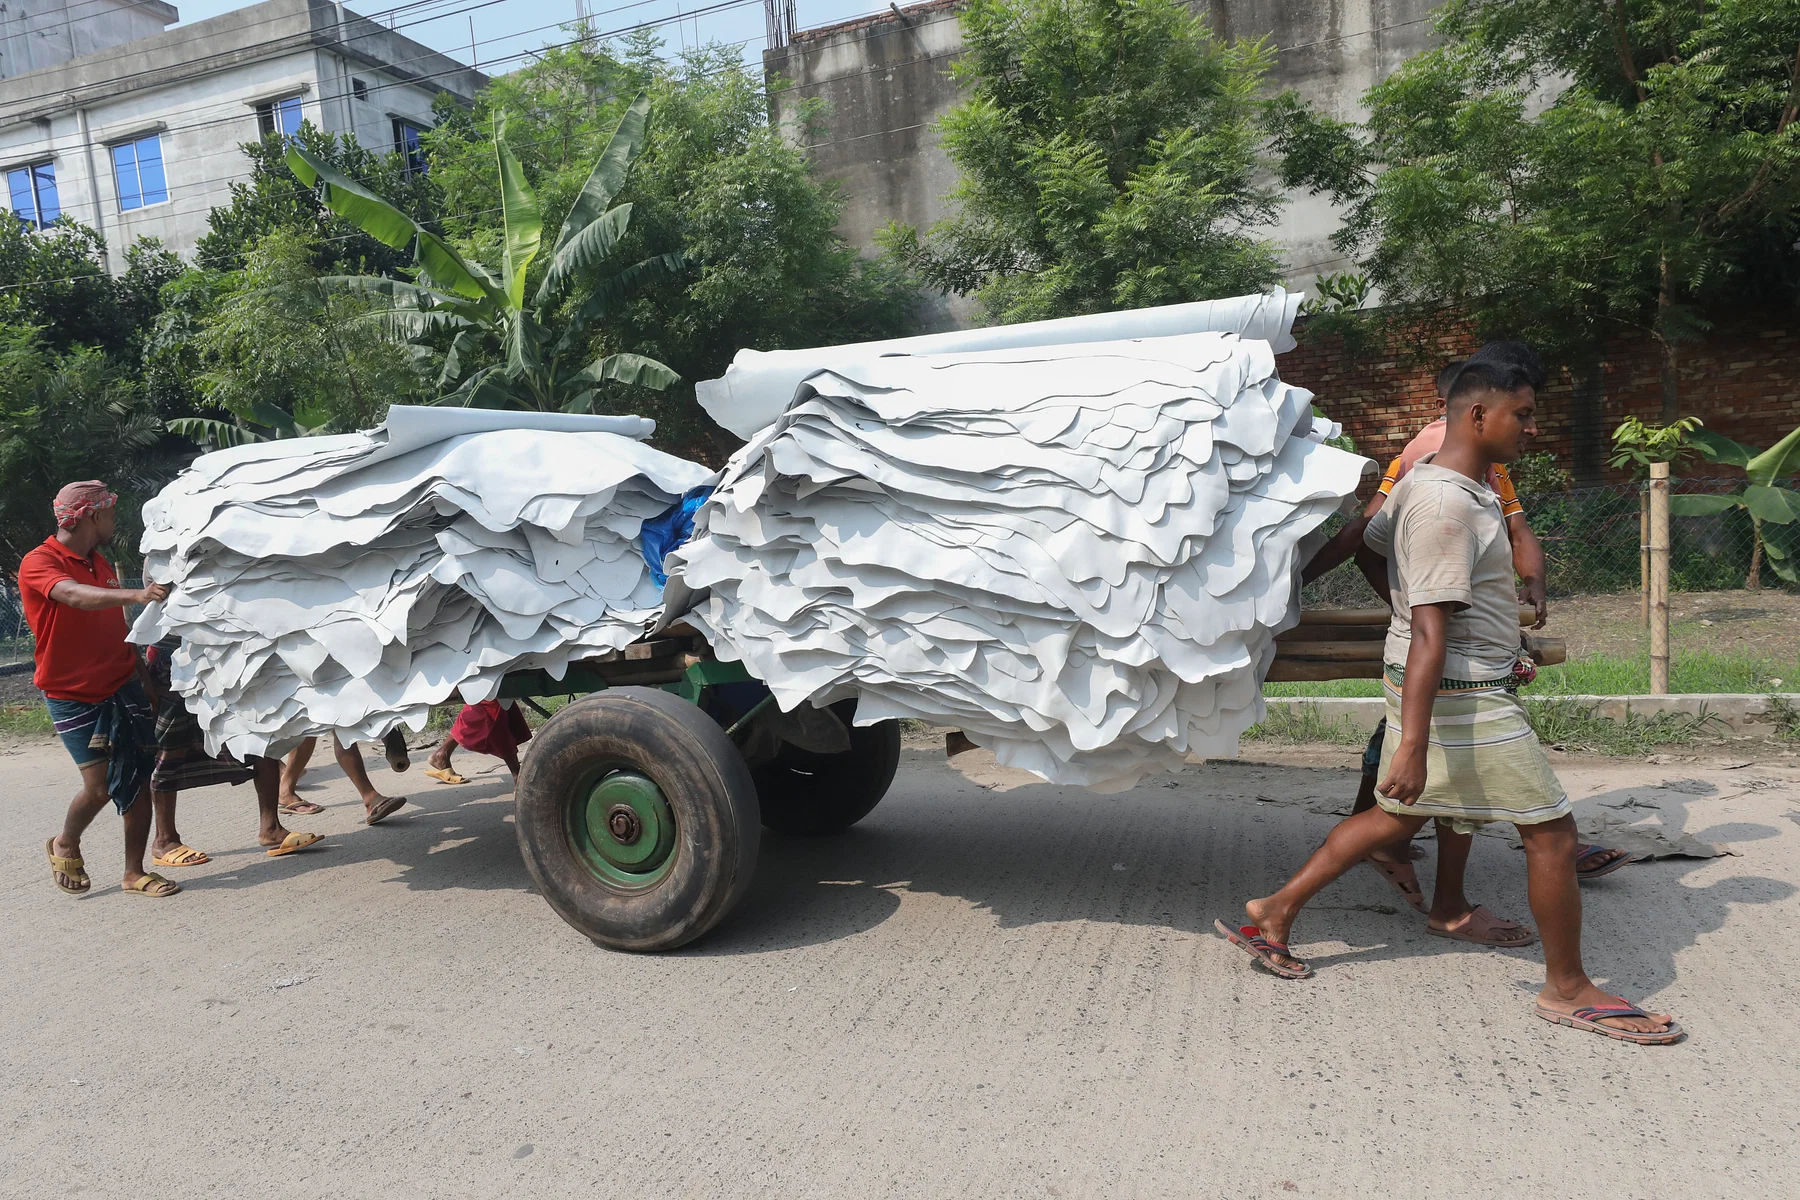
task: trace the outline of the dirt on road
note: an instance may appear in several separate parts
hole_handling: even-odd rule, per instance
[[[947,766],[939,751],[909,748],[891,796],[848,836],[811,842],[768,835],[748,901],[701,943],[662,957],[613,954],[585,942],[534,895],[517,853],[503,769],[454,788],[374,770],[381,787],[408,784],[417,803],[373,829],[335,768],[315,771],[306,794],[328,810],[296,825],[328,833],[322,849],[271,861],[255,848],[248,788],[184,794],[182,832],[214,862],[175,874],[188,890],[167,901],[118,892],[119,823],[107,813],[85,846],[96,890],[77,900],[52,888],[42,849],[74,785],[61,748],[34,740],[0,755],[9,801],[0,810],[5,979],[0,1001],[0,1191],[9,1196],[430,1197],[1096,1197],[1713,1197],[1790,1194],[1800,1176],[1800,1047],[1786,1033],[1800,1017],[1792,965],[1800,948],[1800,767],[1784,762],[1562,760],[1563,783],[1584,803],[1736,853],[1637,864],[1585,890],[1589,966],[1613,990],[1679,1016],[1692,1036],[1676,1048],[1639,1048],[1547,1025],[1530,1012],[1543,973],[1538,949],[1496,952],[1433,938],[1373,871],[1357,870],[1322,895],[1295,935],[1319,975],[1301,984],[1266,976],[1210,929],[1283,879],[1323,836],[1354,788],[1354,750],[1307,750],[1269,760],[1203,764],[1113,797],[1048,786],[992,791]],[[1527,917],[1521,856],[1500,838],[1478,839],[1471,892],[1501,915]]]

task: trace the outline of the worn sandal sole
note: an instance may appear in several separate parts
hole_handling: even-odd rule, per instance
[[[1626,853],[1602,866],[1591,871],[1584,872],[1578,867],[1576,873],[1578,882],[1603,878],[1639,860],[1636,856]]]
[[[1290,968],[1277,963],[1268,955],[1260,951],[1239,933],[1231,929],[1220,920],[1215,919],[1215,929],[1231,943],[1244,951],[1270,972],[1281,978],[1292,980],[1303,980],[1311,977],[1314,973],[1309,966],[1303,964],[1297,968]]]
[[[1637,1033],[1599,1024],[1545,1008],[1540,1005],[1535,1010],[1537,1016],[1552,1023],[1638,1045],[1665,1045],[1674,1043],[1686,1035],[1679,1023],[1672,1022],[1666,1031],[1659,1033]]]
[[[1528,936],[1522,940],[1512,941],[1493,941],[1468,934],[1434,928],[1428,925],[1425,930],[1429,935],[1491,948],[1505,949],[1527,947],[1536,943],[1538,939],[1535,931],[1526,930]]]

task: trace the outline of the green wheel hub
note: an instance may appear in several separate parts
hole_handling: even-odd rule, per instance
[[[654,885],[667,874],[673,862],[677,829],[673,812],[658,786],[649,778],[631,768],[609,770],[577,797],[570,810],[569,836],[582,861],[597,878],[616,887],[636,889]]]

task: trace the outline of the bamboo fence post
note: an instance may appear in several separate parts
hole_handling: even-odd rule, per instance
[[[1669,570],[1670,560],[1669,463],[1663,462],[1650,464],[1649,514],[1650,689],[1652,695],[1667,695],[1669,688]]]
[[[1640,594],[1641,608],[1640,625],[1647,631],[1650,627],[1650,504],[1648,487],[1640,489]]]

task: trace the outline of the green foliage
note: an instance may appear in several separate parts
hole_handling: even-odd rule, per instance
[[[615,200],[631,204],[630,219],[614,253],[623,262],[682,262],[681,270],[635,280],[628,297],[577,281],[567,307],[603,306],[585,344],[591,357],[631,348],[665,363],[688,381],[721,375],[739,348],[778,349],[886,338],[911,331],[914,285],[888,263],[862,259],[834,230],[843,208],[835,185],[814,175],[804,155],[771,129],[761,75],[746,70],[735,48],[710,46],[664,62],[653,39],[640,36],[618,53],[592,42],[546,49],[538,62],[496,79],[479,97],[474,115],[450,113],[427,138],[446,213],[445,227],[464,252],[494,260],[505,242],[491,134],[493,115],[507,112],[508,144],[533,186],[548,230],[568,220],[593,164],[632,95],[647,93],[655,116]],[[642,412],[659,420],[659,440],[701,457],[717,457],[734,443],[694,405],[691,383],[682,382],[662,392],[616,387],[595,402],[610,410]],[[533,283],[546,269],[541,256],[532,268]]]
[[[122,358],[135,358],[143,329],[158,308],[157,295],[162,286],[181,271],[179,260],[155,239],[141,239],[125,251],[125,271],[117,278],[107,273],[104,240],[93,230],[65,216],[44,231],[33,230],[16,220],[0,220],[0,321],[36,326],[45,345],[59,352],[83,345],[96,347]]]
[[[1663,746],[1691,744],[1702,737],[1721,737],[1729,733],[1729,727],[1702,704],[1696,714],[1665,712],[1647,718],[1635,712],[1628,712],[1622,720],[1599,716],[1597,702],[1584,703],[1571,698],[1526,699],[1525,706],[1536,734],[1547,746],[1569,752],[1632,757],[1643,755]]]
[[[1205,19],[1175,0],[972,0],[961,16],[966,51],[951,69],[971,97],[939,121],[943,145],[962,173],[951,199],[956,213],[922,238],[911,227],[891,226],[881,244],[941,292],[975,295],[989,321],[1005,323],[1219,297],[1262,290],[1280,278],[1278,254],[1254,232],[1274,222],[1279,199],[1256,181],[1260,135],[1256,95],[1274,55],[1264,43],[1227,43],[1215,37]]]
[[[1574,483],[1571,474],[1557,463],[1555,455],[1547,450],[1527,454],[1508,466],[1507,471],[1520,498],[1557,495],[1568,491]]]
[[[288,166],[328,208],[389,247],[413,249],[420,285],[371,276],[337,276],[319,285],[383,305],[374,315],[390,337],[418,349],[420,360],[436,363],[436,404],[578,412],[592,411],[597,397],[614,384],[662,390],[678,378],[668,367],[639,354],[616,352],[585,361],[588,326],[643,286],[680,268],[678,256],[659,256],[602,276],[629,224],[631,206],[607,207],[642,144],[650,103],[641,93],[625,110],[572,206],[527,304],[527,276],[542,246],[543,214],[539,201],[505,138],[505,113],[496,115],[492,145],[501,200],[501,271],[497,276],[367,188],[299,145],[289,147]],[[577,281],[591,289],[586,304],[567,306]]]
[[[1354,311],[1363,307],[1370,295],[1372,284],[1367,274],[1353,272],[1315,275],[1316,296],[1300,304],[1299,312],[1304,315],[1313,315]]]
[[[1643,477],[1652,463],[1674,464],[1699,450],[1692,436],[1703,423],[1696,417],[1680,418],[1666,425],[1649,425],[1634,415],[1629,417],[1615,429],[1612,435],[1613,453],[1607,465],[1617,468],[1633,467],[1638,477]]]
[[[101,478],[120,494],[120,531],[110,554],[127,564],[135,560],[137,510],[143,498],[158,489],[181,466],[163,444],[163,426],[133,374],[97,347],[79,347],[59,354],[32,325],[0,324],[0,480],[0,548],[11,567],[54,530],[51,505],[57,490],[74,479]]]
[[[223,417],[191,416],[170,420],[170,429],[210,446],[224,446],[262,438],[356,429],[379,423],[390,403],[420,402],[427,392],[409,352],[393,343],[372,320],[388,308],[379,298],[333,288],[316,273],[317,245],[302,233],[278,227],[248,249],[242,271],[194,271],[172,285],[148,357],[169,370],[188,370],[201,399]]]
[[[1244,742],[1269,741],[1289,743],[1327,743],[1343,745],[1360,745],[1368,740],[1368,731],[1359,727],[1348,714],[1327,719],[1316,704],[1291,703],[1269,705],[1263,721],[1253,726],[1242,735]]]
[[[230,202],[209,212],[209,231],[197,242],[195,264],[202,269],[221,272],[242,269],[251,250],[272,232],[285,231],[303,239],[313,247],[312,268],[319,274],[375,274],[399,277],[412,265],[412,255],[389,245],[329,210],[286,166],[287,138],[273,134],[240,147],[252,162],[249,180],[230,184]],[[416,221],[428,223],[436,212],[436,192],[427,174],[408,171],[400,154],[374,152],[361,147],[352,133],[338,136],[321,132],[305,121],[295,137],[310,155],[348,177],[386,197]]]
[[[1745,586],[1752,591],[1760,588],[1760,570],[1763,560],[1784,580],[1800,583],[1800,560],[1782,540],[1771,540],[1765,536],[1764,525],[1788,526],[1800,519],[1800,492],[1778,484],[1800,470],[1800,428],[1796,428],[1767,450],[1761,452],[1709,430],[1694,436],[1694,447],[1710,461],[1744,469],[1747,481],[1742,491],[1733,495],[1678,495],[1670,497],[1671,513],[1684,516],[1705,516],[1736,509],[1746,512],[1752,521],[1754,548]]]
[[[1371,115],[1361,127],[1330,120],[1286,98],[1271,111],[1286,182],[1326,192],[1349,207],[1336,244],[1360,258],[1391,314],[1412,318],[1447,307],[1488,332],[1523,337],[1572,362],[1592,359],[1595,339],[1631,326],[1651,332],[1664,350],[1663,419],[1677,416],[1678,344],[1705,335],[1704,307],[1755,291],[1772,300],[1793,298],[1800,221],[1800,6],[1756,0],[1451,0],[1438,20],[1443,47],[1415,57],[1365,97]]]

